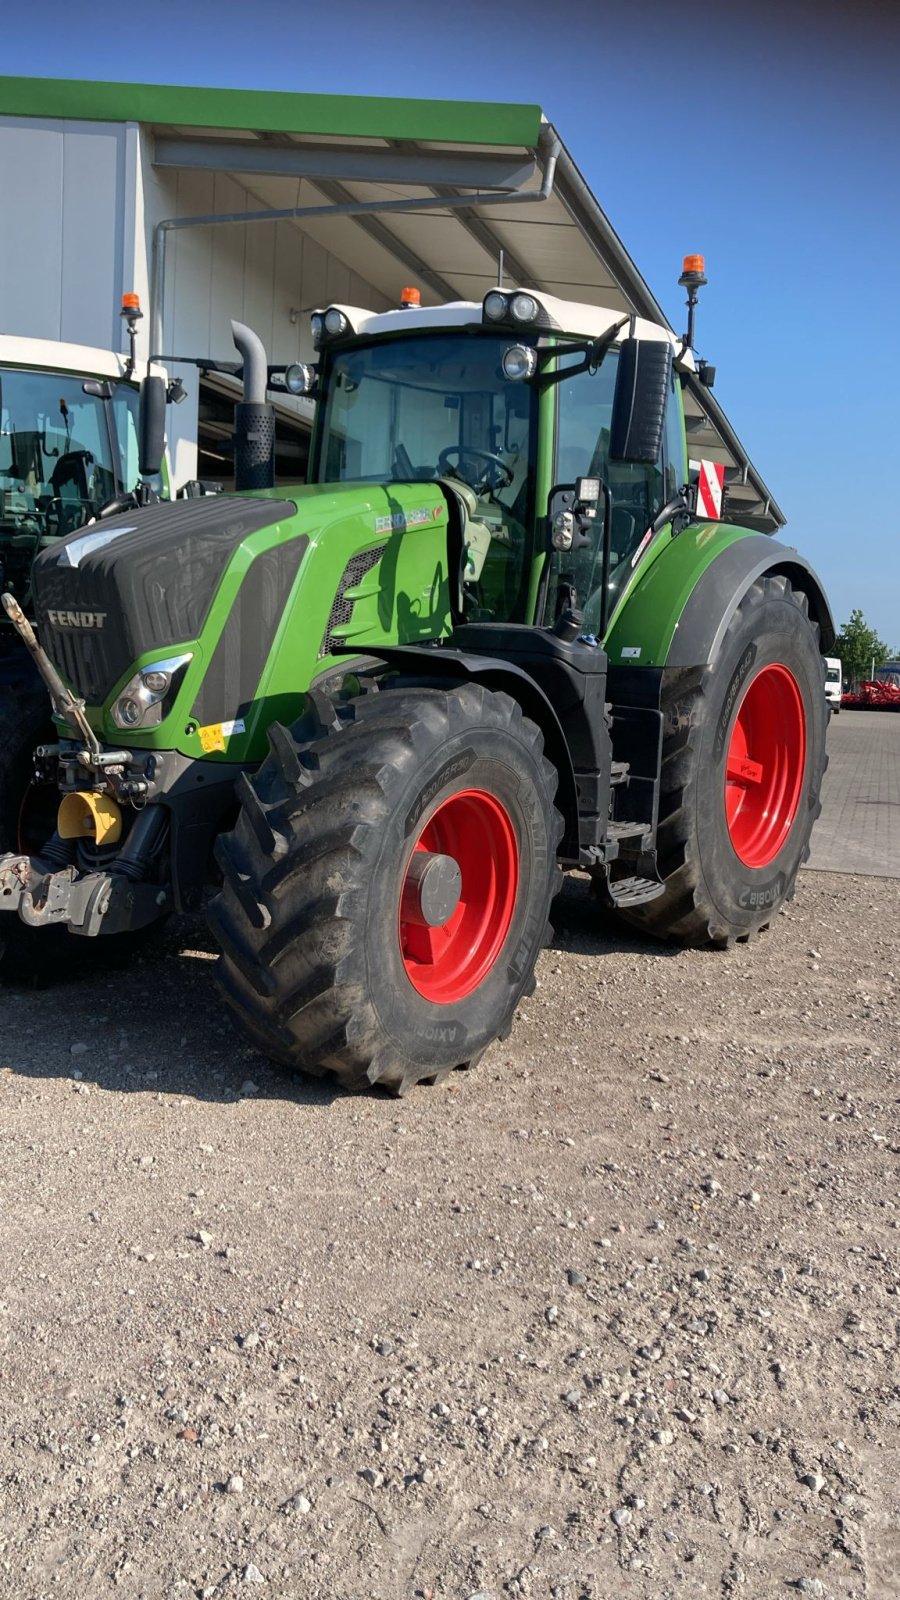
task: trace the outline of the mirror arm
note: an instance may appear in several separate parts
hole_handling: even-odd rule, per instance
[[[540,386],[545,387],[585,371],[598,372],[606,355],[627,323],[631,320],[630,315],[625,315],[600,339],[554,347],[550,353],[558,357],[577,352],[583,352],[585,358],[575,366],[557,367],[554,371],[543,374],[537,380]]]
[[[603,540],[601,574],[601,601],[598,631],[598,636],[601,641],[605,638],[609,617],[609,574],[611,547],[611,521],[612,497],[608,486],[601,479],[601,490],[604,502],[603,521]]]
[[[676,495],[663,506],[651,524],[650,533],[655,536],[669,521],[673,523],[673,537],[677,537],[695,516],[694,498],[691,486],[685,484]]]

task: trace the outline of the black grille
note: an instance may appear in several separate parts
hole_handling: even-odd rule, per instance
[[[275,546],[257,556],[246,572],[204,676],[192,715],[202,725],[245,716],[253,701],[309,541],[304,535]]]
[[[381,560],[388,545],[384,543],[353,556],[348,563],[341,578],[331,609],[319,652],[320,659],[331,653],[334,629],[350,621],[355,600],[347,597],[347,591],[355,587]]]

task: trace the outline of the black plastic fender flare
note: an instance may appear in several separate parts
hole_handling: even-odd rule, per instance
[[[448,647],[401,645],[374,649],[371,654],[389,666],[403,672],[452,679],[466,678],[480,682],[488,689],[506,692],[519,703],[524,714],[537,724],[544,737],[544,753],[559,774],[556,804],[564,819],[565,829],[558,853],[565,859],[579,859],[579,819],[577,787],[569,747],[555,709],[540,685],[522,669],[513,663]]]
[[[767,535],[759,534],[739,540],[722,551],[702,574],[683,609],[674,633],[665,665],[667,669],[697,667],[712,662],[730,623],[746,592],[757,579],[767,573],[782,574],[790,580],[793,588],[806,594],[811,618],[819,627],[821,654],[828,653],[836,637],[835,625],[823,586],[810,564],[794,549],[784,545]]]

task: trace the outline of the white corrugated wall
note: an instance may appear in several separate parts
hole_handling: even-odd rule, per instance
[[[152,232],[162,218],[263,209],[265,202],[228,174],[153,169],[151,138],[137,125],[0,116],[0,332],[125,350],[119,311],[122,292],[136,290],[148,310]],[[250,324],[261,336],[272,361],[311,358],[307,318],[310,307],[335,300],[386,310],[384,296],[292,222],[172,231],[168,236],[164,335],[165,353],[234,358],[229,328],[232,316]],[[178,483],[196,474],[197,375],[181,368],[190,398],[169,412],[170,447]],[[138,343],[141,358],[149,354],[147,317]]]

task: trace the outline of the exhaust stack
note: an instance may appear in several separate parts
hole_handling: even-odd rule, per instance
[[[239,491],[268,489],[274,487],[275,414],[273,405],[266,402],[268,368],[265,349],[259,337],[246,325],[233,321],[231,325],[233,341],[243,361],[244,375],[244,398],[235,405],[234,458],[235,489]]]

